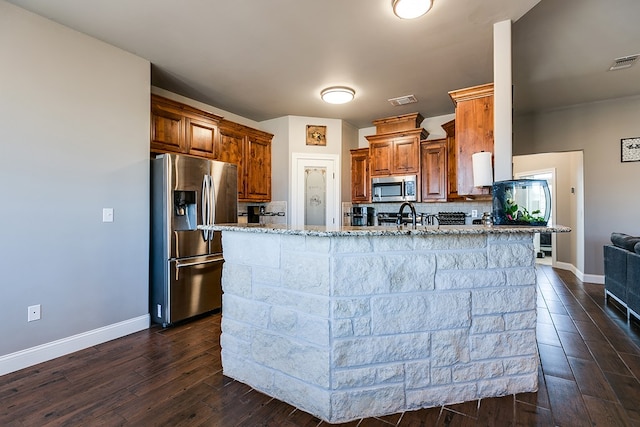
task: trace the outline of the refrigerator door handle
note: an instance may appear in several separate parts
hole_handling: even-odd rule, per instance
[[[209,184],[208,175],[204,175],[202,184],[201,197],[201,205],[202,225],[208,225],[209,211],[209,200],[208,202],[209,194]],[[205,241],[209,240],[209,230],[202,230],[203,238]]]
[[[179,261],[176,261],[176,269],[187,267],[212,263],[223,261],[225,259],[221,256],[216,256],[216,257],[204,260],[192,261],[187,261],[183,262]]]
[[[210,192],[209,204],[210,204],[209,208],[210,220],[208,225],[214,225],[215,223],[216,198],[215,191],[215,186],[213,181],[213,177],[209,175],[208,177],[209,179],[211,194]],[[210,229],[209,240],[213,240],[214,231]]]
[[[205,259],[207,260],[195,260],[182,262],[178,260],[175,263],[175,281],[179,280],[179,276],[180,268],[196,266],[201,265],[205,265],[207,264],[220,262],[224,261],[223,256],[216,256],[216,257]]]

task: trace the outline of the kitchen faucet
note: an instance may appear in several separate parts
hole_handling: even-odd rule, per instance
[[[407,206],[410,208],[412,217],[412,223],[413,229],[417,229],[417,222],[416,215],[417,217],[416,211],[414,205],[410,202],[404,202],[400,207],[397,221],[398,225],[402,225],[402,216],[404,208]]]

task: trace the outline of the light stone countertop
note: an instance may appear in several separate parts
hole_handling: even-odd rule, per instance
[[[207,226],[198,225],[197,229],[220,231],[232,231],[254,233],[279,234],[327,237],[350,236],[371,236],[432,235],[469,235],[492,234],[537,233],[559,233],[570,232],[571,228],[560,225],[550,227],[542,226],[525,226],[495,225],[487,227],[482,225],[453,225],[431,226],[418,226],[415,230],[410,226],[376,226],[372,227],[356,226],[339,226],[335,227],[325,226],[307,226],[297,227],[274,224],[235,224],[219,224]]]

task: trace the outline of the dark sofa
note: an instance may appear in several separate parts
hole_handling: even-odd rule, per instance
[[[623,233],[612,233],[611,238],[611,244],[604,246],[605,295],[606,300],[611,296],[622,305],[626,311],[627,318],[632,315],[636,318],[640,319],[640,237],[631,236]]]

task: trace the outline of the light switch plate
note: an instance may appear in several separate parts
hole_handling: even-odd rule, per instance
[[[105,222],[113,222],[114,220],[114,213],[113,208],[103,208],[102,217],[102,221]]]

